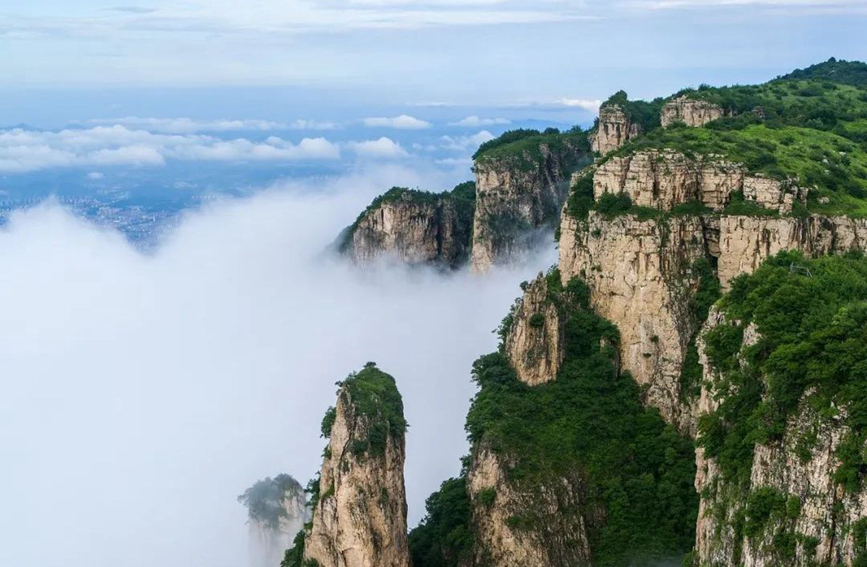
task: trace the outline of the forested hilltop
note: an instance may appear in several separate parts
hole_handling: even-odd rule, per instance
[[[652,101],[632,101],[621,91],[601,106],[599,119],[589,131],[513,131],[481,147],[475,158],[475,193],[469,260],[479,272],[516,252],[529,210],[541,220],[556,216],[559,264],[521,287],[523,293],[501,323],[499,348],[475,361],[471,375],[478,388],[465,423],[471,447],[459,474],[427,499],[427,517],[409,533],[406,553],[388,564],[420,567],[595,566],[681,565],[685,566],[867,566],[867,173],[867,64],[833,59],[755,86],[699,87]],[[404,192],[379,203],[448,198]]]

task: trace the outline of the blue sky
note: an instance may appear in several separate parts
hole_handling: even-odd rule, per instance
[[[662,95],[687,84],[756,81],[833,56],[849,59],[867,59],[867,3],[863,0],[360,0],[62,0],[34,0],[12,3],[0,8],[0,86],[3,90],[112,87],[255,87],[278,86],[315,90],[326,89],[386,104],[427,103],[510,105],[550,102],[563,98],[599,99],[622,87],[640,96]]]

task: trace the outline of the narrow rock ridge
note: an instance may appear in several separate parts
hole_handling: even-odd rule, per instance
[[[490,159],[477,161],[474,167],[476,182],[476,199],[471,260],[473,270],[480,273],[488,271],[494,266],[518,262],[536,245],[549,239],[559,220],[559,211],[568,194],[570,174],[582,157],[571,147],[555,152],[543,144],[540,148],[540,160],[531,160],[528,156],[511,160],[498,160]]]
[[[697,449],[697,473],[695,486],[701,497],[696,539],[696,559],[699,565],[743,565],[747,567],[772,567],[781,564],[774,541],[785,529],[801,535],[794,542],[794,555],[785,562],[792,565],[852,565],[858,551],[855,541],[855,524],[867,511],[867,486],[854,493],[846,493],[833,478],[839,464],[837,450],[848,431],[840,422],[840,417],[830,419],[817,414],[807,402],[808,391],[789,420],[781,440],[756,445],[750,476],[750,490],[770,489],[798,505],[787,509],[786,518],[772,517],[757,537],[744,537],[737,525],[737,518],[744,513],[748,498],[744,491],[724,477],[715,459],[707,458],[702,447]],[[713,309],[698,341],[699,355],[704,372],[702,392],[697,410],[700,415],[716,410],[726,397],[717,388],[724,378],[713,366],[707,356],[703,335],[727,321],[723,314]],[[743,348],[755,344],[760,337],[751,323],[744,331]],[[806,460],[801,454],[800,441],[816,436]]]
[[[674,123],[682,123],[691,127],[700,127],[707,123],[720,118],[724,116],[724,112],[721,106],[707,101],[690,98],[686,96],[681,96],[670,101],[664,105],[660,114],[660,119],[662,127],[667,127]]]
[[[808,191],[791,183],[747,173],[743,166],[715,158],[711,156],[702,160],[690,159],[675,150],[644,150],[625,156],[615,156],[600,164],[593,177],[594,195],[596,199],[607,193],[626,193],[636,205],[669,211],[678,205],[690,202],[697,202],[718,212],[723,210],[730,202],[734,193],[741,193],[745,201],[750,201],[764,208],[787,214],[791,212],[796,201],[805,205]]]
[[[403,189],[391,189],[379,203],[374,203],[343,236],[342,252],[358,264],[367,264],[381,260],[390,260],[407,264],[432,264],[450,268],[457,268],[468,260],[471,243],[472,201],[453,198],[451,194],[437,195]]]
[[[527,286],[523,298],[519,300],[513,313],[513,320],[505,344],[505,351],[520,380],[529,385],[533,386],[554,380],[565,356],[564,335],[564,321],[549,295],[548,282],[545,276],[540,273],[536,279]]]
[[[610,104],[600,107],[598,125],[595,131],[590,135],[591,149],[595,152],[604,155],[620,147],[630,139],[637,137],[643,133],[640,125],[631,122],[629,118],[621,106],[617,104]]]
[[[316,561],[319,567],[410,567],[407,537],[407,512],[404,479],[405,443],[402,404],[391,377],[369,364],[364,370],[346,380],[340,390],[330,429],[330,439],[319,478],[319,498],[314,510],[312,526],[307,533],[304,545],[304,559]],[[391,407],[379,406],[390,402]]]
[[[502,456],[495,453],[483,442],[474,451],[468,477],[468,488],[472,504],[472,515],[475,532],[474,564],[495,567],[525,566],[580,567],[592,565],[592,561],[585,516],[575,511],[587,510],[585,489],[576,471],[574,478],[558,478],[555,485],[539,487],[534,485],[524,492],[507,479],[509,467]],[[534,529],[526,529],[519,525],[518,518],[533,518]]]

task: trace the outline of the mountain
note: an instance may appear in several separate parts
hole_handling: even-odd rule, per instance
[[[427,501],[427,516],[408,536],[409,553],[414,567],[691,565],[696,566],[867,566],[867,166],[867,96],[862,63],[832,60],[760,85],[689,89],[652,102],[632,101],[621,91],[600,107],[600,119],[590,132],[506,133],[476,154],[476,192],[471,261],[477,271],[512,259],[522,237],[551,221],[546,208],[560,200],[558,265],[528,283],[499,328],[500,348],[473,363],[473,378],[479,388],[465,422],[471,448],[459,477],[447,480]],[[561,200],[556,186],[569,174],[569,190]]]

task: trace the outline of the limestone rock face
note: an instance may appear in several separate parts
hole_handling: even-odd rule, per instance
[[[745,501],[744,494],[723,476],[715,460],[707,457],[701,447],[697,451],[697,465],[696,488],[701,496],[696,545],[697,560],[700,565],[742,565],[752,567],[770,567],[782,564],[774,550],[774,537],[786,529],[802,535],[795,545],[793,557],[784,563],[794,565],[852,565],[858,551],[853,536],[855,523],[867,514],[867,487],[855,493],[847,493],[832,479],[839,465],[837,450],[848,431],[839,421],[818,415],[806,400],[808,393],[798,409],[788,420],[785,432],[780,440],[756,446],[752,465],[750,481],[751,489],[770,488],[801,503],[797,515],[784,520],[772,519],[759,536],[738,538],[735,526],[737,515],[743,512]],[[713,412],[723,400],[715,388],[723,378],[713,367],[706,355],[704,342],[700,339],[698,343],[704,378],[698,413]],[[725,322],[725,316],[713,309],[702,334]],[[744,347],[755,343],[760,336],[751,324],[744,331]],[[805,460],[798,446],[805,437],[816,438]],[[805,545],[811,539],[814,546]]]
[[[320,567],[410,567],[407,537],[406,502],[403,471],[405,458],[404,436],[387,435],[380,453],[372,449],[371,432],[377,427],[375,418],[361,412],[348,389],[344,386],[340,391],[328,447],[319,479],[320,496],[313,515],[313,524],[306,537],[304,558],[317,561]]]
[[[517,262],[537,243],[547,240],[557,223],[560,209],[568,194],[571,165],[577,161],[573,151],[553,152],[543,145],[538,163],[515,162],[507,160],[484,160],[475,164],[476,192],[476,206],[473,224],[472,267],[475,272],[486,272],[494,266]]]
[[[557,480],[556,484],[524,492],[512,485],[507,478],[508,463],[483,443],[475,449],[468,476],[468,489],[471,498],[473,523],[476,533],[474,554],[475,564],[496,567],[524,566],[529,567],[579,567],[592,565],[592,561],[586,526],[588,520],[585,489],[579,478]],[[510,517],[528,517],[529,513],[538,521],[536,529],[528,530],[511,524]]]
[[[453,268],[465,262],[469,252],[471,228],[471,215],[461,213],[454,201],[445,197],[438,197],[421,200],[407,192],[396,199],[385,201],[365,213],[346,237],[344,252],[357,264],[366,264],[382,259],[388,259],[407,264],[437,264]]]
[[[735,192],[741,192],[745,200],[783,214],[791,213],[795,202],[805,203],[808,191],[790,183],[759,176],[749,175],[742,166],[722,160],[694,160],[672,149],[659,150],[643,150],[627,156],[610,158],[598,167],[593,178],[595,199],[606,193],[626,193],[636,205],[668,211],[681,204],[696,201],[715,211],[721,211],[731,200]]]
[[[513,321],[505,345],[507,355],[520,380],[532,386],[554,380],[565,356],[563,321],[556,306],[551,302],[548,292],[548,282],[542,273],[528,286],[523,297],[519,302],[513,314]]]
[[[705,256],[704,233],[706,228],[701,217],[674,217],[667,222],[639,221],[631,216],[621,216],[609,220],[592,211],[587,221],[579,222],[565,214],[561,231],[559,268],[564,284],[574,277],[582,277],[591,289],[591,302],[596,312],[616,324],[621,333],[620,362],[623,370],[630,372],[638,383],[647,386],[645,401],[659,409],[663,417],[684,431],[692,431],[691,409],[681,401],[680,372],[686,349],[699,323],[691,319],[688,302],[698,282],[690,269],[697,259]]]
[[[591,150],[603,155],[620,147],[630,139],[639,136],[642,132],[641,126],[631,122],[621,106],[614,104],[601,106],[599,113],[598,129],[591,135]]]
[[[623,369],[630,372],[639,384],[648,385],[644,400],[659,409],[663,417],[684,433],[695,433],[693,410],[681,391],[680,377],[687,346],[701,322],[695,320],[687,307],[698,283],[691,269],[697,259],[706,258],[717,266],[717,275],[725,291],[732,279],[742,273],[752,273],[764,260],[782,250],[799,250],[810,256],[844,252],[855,249],[867,250],[867,220],[815,215],[804,218],[781,218],[714,215],[676,216],[661,220],[638,220],[634,215],[623,215],[608,219],[592,211],[587,219],[579,221],[564,213],[561,226],[559,268],[564,284],[574,277],[583,278],[591,289],[591,302],[598,313],[613,322],[621,331],[620,357]]]
[[[724,113],[721,107],[713,103],[707,101],[692,99],[685,96],[681,96],[666,103],[663,107],[660,115],[661,125],[666,128],[673,123],[680,122],[692,127],[698,127],[722,117]]]
[[[752,273],[767,258],[783,250],[799,250],[810,256],[817,256],[832,253],[839,253],[857,249],[867,250],[867,219],[853,219],[846,217],[827,217],[819,215],[812,215],[805,218],[772,218],[737,216],[724,216],[720,218],[719,229],[718,276],[725,290],[729,287],[731,279],[742,273]]]

